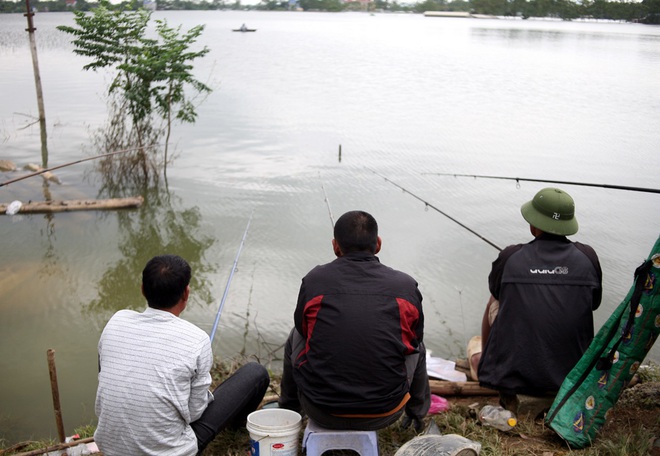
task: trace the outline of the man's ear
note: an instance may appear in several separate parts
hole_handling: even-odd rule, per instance
[[[343,254],[339,245],[336,239],[332,239],[332,243],[333,249],[334,252],[337,257],[341,257]]]
[[[144,286],[145,285],[141,284],[141,292],[144,298],[145,297],[146,299],[146,296],[144,292]]]
[[[382,244],[382,240],[380,236],[378,236],[377,239],[377,244],[376,249],[374,253],[375,254],[379,253],[379,252],[381,249]]]

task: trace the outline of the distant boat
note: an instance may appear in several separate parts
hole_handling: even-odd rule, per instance
[[[240,28],[236,29],[231,30],[233,31],[236,32],[256,32],[256,29],[248,29],[244,23]]]

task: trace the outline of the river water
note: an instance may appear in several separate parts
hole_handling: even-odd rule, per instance
[[[65,430],[95,421],[96,346],[102,327],[116,309],[144,307],[138,287],[141,269],[151,256],[169,251],[186,257],[193,267],[192,302],[182,316],[210,332],[250,215],[251,225],[226,300],[214,342],[215,355],[225,358],[241,353],[252,354],[275,371],[280,369],[281,346],[290,327],[301,277],[314,265],[332,260],[330,220],[351,209],[364,209],[378,218],[383,244],[380,261],[414,275],[424,296],[427,345],[435,355],[451,359],[465,354],[465,341],[479,331],[482,312],[488,297],[486,278],[498,250],[437,210],[445,213],[499,247],[531,239],[518,207],[546,184],[443,176],[432,173],[459,173],[659,188],[660,104],[660,27],[615,23],[427,18],[417,15],[232,12],[158,12],[153,15],[185,28],[207,24],[201,42],[212,50],[195,68],[196,77],[215,89],[199,106],[197,124],[175,127],[173,140],[178,156],[168,171],[168,188],[147,196],[141,210],[0,217],[0,437],[9,442],[57,435],[45,351],[54,348]],[[109,75],[81,71],[86,60],[73,54],[67,37],[54,26],[74,23],[69,13],[36,14],[36,33],[48,128],[49,166],[54,166],[108,151],[94,149],[90,137],[106,120],[104,93]],[[627,293],[634,273],[660,234],[660,195],[573,185],[563,186],[575,198],[581,231],[572,238],[590,244],[599,252],[604,274],[604,301],[595,316],[598,329]],[[0,157],[22,165],[42,162],[39,129],[30,124],[38,109],[24,16],[0,14]],[[100,182],[90,161],[56,171],[62,185],[33,178],[0,188],[0,201],[98,198]],[[257,33],[231,33],[244,22]],[[393,184],[401,186],[433,206],[428,206]],[[0,172],[0,182],[19,175]],[[648,358],[660,361],[657,345]]]

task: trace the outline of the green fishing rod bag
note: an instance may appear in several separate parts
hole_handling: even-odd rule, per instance
[[[652,347],[660,332],[660,237],[656,242],[647,260],[635,270],[634,282],[628,294],[596,335],[584,355],[566,377],[545,419],[546,424],[574,448],[584,448],[593,442],[599,429],[604,425],[608,414]]]

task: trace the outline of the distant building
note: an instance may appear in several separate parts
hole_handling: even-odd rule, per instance
[[[143,8],[148,11],[154,11],[157,9],[157,5],[156,0],[143,0]]]
[[[463,12],[455,11],[457,12],[443,11],[425,11],[423,16],[430,17],[458,17],[465,18],[472,17],[471,13],[467,12]]]
[[[373,0],[342,0],[342,3],[347,4],[359,5],[359,9],[365,11],[369,10],[375,4]]]
[[[75,7],[76,5],[76,0],[65,0],[65,3],[66,7]]]

